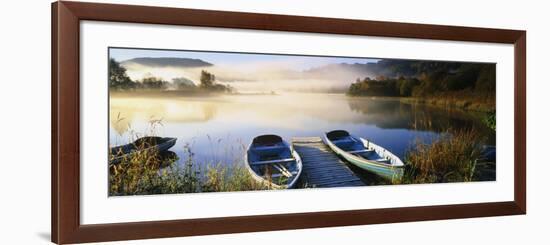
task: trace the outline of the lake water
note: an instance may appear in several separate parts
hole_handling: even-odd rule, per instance
[[[110,146],[128,143],[132,135],[155,134],[160,136],[177,137],[177,143],[171,150],[178,154],[182,163],[187,157],[183,148],[188,145],[194,154],[194,158],[198,164],[242,162],[245,147],[256,136],[263,134],[278,134],[289,142],[293,137],[304,136],[321,136],[324,132],[336,129],[344,129],[355,135],[371,140],[402,158],[415,140],[431,140],[437,137],[448,127],[471,127],[486,137],[486,144],[494,144],[495,136],[493,131],[484,126],[478,115],[461,111],[440,109],[427,106],[403,103],[396,99],[355,98],[339,94],[292,94],[270,95],[229,95],[207,96],[134,96],[126,95],[110,95]],[[151,120],[161,120],[157,125],[151,126]]]

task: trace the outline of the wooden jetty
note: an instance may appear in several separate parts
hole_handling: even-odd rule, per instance
[[[292,139],[292,145],[301,157],[303,165],[303,171],[301,177],[303,183],[307,183],[307,186],[312,187],[334,187],[357,186],[363,186],[365,185],[357,175],[327,146],[324,143],[320,137],[296,137]]]

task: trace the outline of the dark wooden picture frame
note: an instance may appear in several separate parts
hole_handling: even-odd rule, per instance
[[[68,2],[52,3],[52,145],[51,174],[52,208],[51,225],[52,241],[58,243],[73,243],[168,237],[278,230],[341,226],[447,219],[526,214],[526,31],[417,24],[280,15],[230,12],[122,5]],[[358,210],[214,218],[88,225],[80,225],[80,141],[79,24],[83,20],[231,28],[299,32],[442,40],[514,44],[515,123],[514,190],[514,201],[504,202]]]

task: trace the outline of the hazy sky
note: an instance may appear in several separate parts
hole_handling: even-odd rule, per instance
[[[232,65],[247,64],[262,63],[285,64],[290,68],[298,70],[304,70],[317,67],[328,64],[335,63],[367,63],[379,61],[378,59],[360,58],[321,57],[289,55],[276,55],[232,53],[210,52],[182,51],[162,50],[133,49],[110,48],[110,57],[120,62],[134,58],[143,57],[169,57],[188,58],[199,59],[217,65]]]

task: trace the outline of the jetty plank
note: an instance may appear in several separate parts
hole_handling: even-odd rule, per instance
[[[361,179],[339,158],[323,142],[320,137],[296,137],[292,139],[292,145],[301,157],[303,166],[302,181],[309,186],[316,187],[334,187],[357,186],[363,186],[365,185]]]

